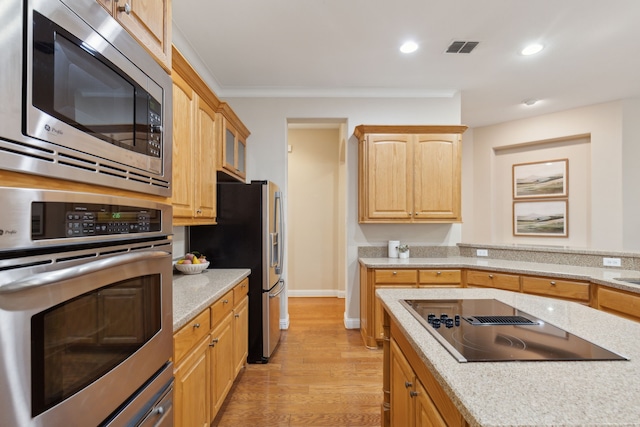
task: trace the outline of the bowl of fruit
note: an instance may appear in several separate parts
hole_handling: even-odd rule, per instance
[[[179,271],[185,274],[199,274],[204,270],[208,268],[209,264],[205,256],[199,253],[194,251],[186,254],[175,263],[175,268]]]

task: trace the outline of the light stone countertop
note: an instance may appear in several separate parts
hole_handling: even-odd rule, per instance
[[[417,353],[471,426],[640,426],[640,324],[572,302],[493,289],[440,288],[436,289],[381,289],[376,292],[390,316],[400,327]],[[462,299],[495,298],[601,346],[630,358],[630,361],[596,361],[560,362],[545,361],[527,362],[479,362],[459,363],[398,301],[402,299]]]
[[[640,285],[618,280],[617,279],[623,278],[640,280],[640,271],[630,270],[625,270],[618,268],[602,268],[543,263],[472,257],[448,257],[444,258],[409,258],[405,259],[395,258],[360,258],[359,263],[369,268],[467,268],[496,271],[517,274],[530,274],[585,281],[606,285],[611,287],[636,293],[640,293]]]
[[[193,275],[186,275],[174,270],[173,275],[173,331],[176,331],[231,289],[243,279],[249,276],[251,269],[206,269],[202,273]]]

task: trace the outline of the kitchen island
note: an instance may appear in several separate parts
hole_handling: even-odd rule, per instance
[[[397,342],[409,361],[413,370],[424,375],[417,375],[417,380],[426,382],[424,391],[437,394],[431,400],[445,424],[483,426],[640,426],[640,324],[573,302],[493,289],[448,288],[444,289],[379,289],[376,293],[380,299],[386,314],[385,330],[391,340],[385,342],[385,391],[390,391],[390,346]],[[586,361],[478,362],[460,363],[445,349],[399,301],[405,299],[490,299],[494,298],[630,359],[622,361]],[[389,425],[389,416],[393,409],[387,399],[383,405],[385,425]],[[436,381],[430,388],[429,380]]]

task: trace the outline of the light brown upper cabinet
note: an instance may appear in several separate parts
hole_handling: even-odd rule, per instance
[[[415,126],[361,125],[355,128],[354,135],[359,139],[359,223],[406,223],[431,222],[452,223],[461,221],[461,135],[468,127],[460,125],[442,126],[433,125]]]
[[[221,123],[219,139],[220,140],[217,167],[218,170],[225,173],[227,175],[219,175],[221,180],[225,179],[228,176],[235,180],[244,182],[246,179],[246,141],[250,133],[249,131],[231,108],[226,102],[221,102],[218,111],[218,116]]]
[[[146,49],[167,72],[171,72],[171,0],[95,0],[100,4]]]
[[[216,112],[220,101],[215,96],[178,51],[174,49],[173,56],[173,120],[172,187],[173,225],[184,225],[215,224],[216,216],[216,172],[215,168],[217,153],[217,129],[219,125]]]

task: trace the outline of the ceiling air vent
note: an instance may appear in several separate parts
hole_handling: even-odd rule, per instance
[[[455,41],[450,44],[451,45],[447,48],[446,53],[469,53],[474,50],[474,48],[480,43],[475,41]]]

